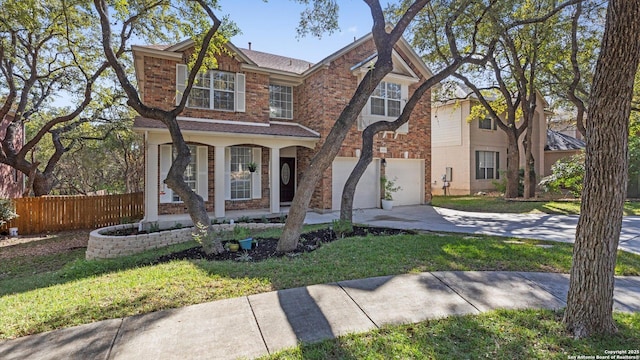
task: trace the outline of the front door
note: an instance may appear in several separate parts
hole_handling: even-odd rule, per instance
[[[295,158],[280,158],[280,203],[292,202],[295,192]]]

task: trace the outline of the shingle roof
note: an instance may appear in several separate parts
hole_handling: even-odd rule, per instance
[[[261,67],[300,74],[312,67],[314,64],[310,62],[303,60],[272,54],[241,48],[239,49],[242,52],[259,66]]]
[[[559,132],[553,130],[547,129],[547,141],[544,150],[547,151],[577,150],[584,149],[586,145],[584,141]]]
[[[304,138],[319,138],[318,134],[296,123],[270,123],[266,126],[239,124],[235,124],[227,122],[201,121],[178,120],[181,130],[186,131],[197,131],[217,133],[249,134]],[[161,121],[142,117],[136,117],[134,123],[134,129],[166,129],[166,127]]]

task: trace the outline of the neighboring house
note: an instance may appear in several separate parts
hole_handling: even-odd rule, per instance
[[[18,198],[22,196],[24,189],[24,177],[21,172],[10,166],[0,163],[0,198]],[[13,119],[13,116],[7,115],[0,123],[0,139],[4,139],[7,128]],[[24,143],[24,126],[21,126],[18,130],[17,140],[13,143],[16,148],[21,148]]]
[[[546,145],[544,149],[544,169],[543,176],[547,176],[551,174],[551,166],[560,159],[567,158],[580,153],[585,149],[586,143],[582,140],[551,129],[547,129],[547,136]]]
[[[178,119],[184,138],[192,147],[192,162],[185,174],[186,182],[204,198],[207,209],[218,218],[225,217],[225,210],[244,209],[267,209],[272,213],[279,213],[282,205],[291,203],[301,174],[310,166],[311,158],[323,143],[331,128],[376,57],[375,47],[370,33],[315,64],[305,61],[227,45],[231,55],[221,54],[217,59],[219,68],[199,74],[184,111]],[[430,93],[413,111],[408,124],[397,131],[376,135],[374,159],[356,189],[354,208],[380,207],[380,176],[385,175],[395,180],[403,189],[395,195],[396,204],[422,204],[430,201]],[[319,182],[310,205],[311,209],[324,210],[338,209],[342,196],[342,188],[361,151],[361,134],[366,124],[383,120],[394,120],[401,112],[409,96],[431,72],[403,38],[398,42],[393,54],[394,69],[380,84],[344,141],[338,156]],[[191,40],[171,46],[133,46],[137,82],[143,101],[150,106],[171,109],[181,98],[187,75],[185,60],[193,49]],[[169,132],[160,121],[137,117],[133,128],[145,136],[145,221],[156,221],[159,215],[186,213],[185,205],[163,182],[170,166],[173,154]],[[247,170],[250,163],[257,164],[257,170],[252,173]]]
[[[498,127],[491,118],[469,120],[472,107],[479,104],[478,99],[462,86],[457,86],[450,97],[457,100],[441,102],[434,101],[432,105],[432,193],[443,194],[444,180],[448,183],[447,193],[453,195],[467,195],[482,191],[495,191],[494,182],[500,181],[507,166],[507,146],[508,142],[506,133]],[[538,96],[538,102],[532,125],[532,151],[535,161],[535,169],[538,180],[542,177],[544,166],[544,150],[546,138],[546,110],[547,105],[542,96]],[[520,164],[524,163],[524,150],[520,141]]]

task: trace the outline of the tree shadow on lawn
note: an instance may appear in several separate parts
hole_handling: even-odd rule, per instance
[[[564,358],[568,355],[604,355],[603,350],[627,350],[632,343],[637,340],[638,330],[633,324],[617,321],[619,333],[615,335],[593,337],[589,339],[575,340],[564,329],[562,322],[563,311],[539,310],[500,310],[479,315],[454,316],[442,319],[424,321],[416,324],[393,326],[385,326],[366,335],[355,334],[311,344],[302,344],[298,349],[288,351],[283,354],[299,353],[303,359],[319,359],[328,356],[332,358],[357,359],[382,356],[386,358],[426,358],[445,359],[489,357],[493,359]],[[640,314],[634,314],[635,324],[640,320]],[[286,358],[281,354],[276,354],[273,358]],[[613,316],[620,319],[617,314]]]

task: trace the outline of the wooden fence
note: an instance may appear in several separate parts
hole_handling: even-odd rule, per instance
[[[114,225],[141,219],[143,215],[144,207],[143,193],[130,193],[132,194],[95,196],[53,196],[18,198],[14,200],[18,217],[2,227],[5,231],[11,227],[17,227],[20,235],[35,234],[56,231],[97,228]]]

